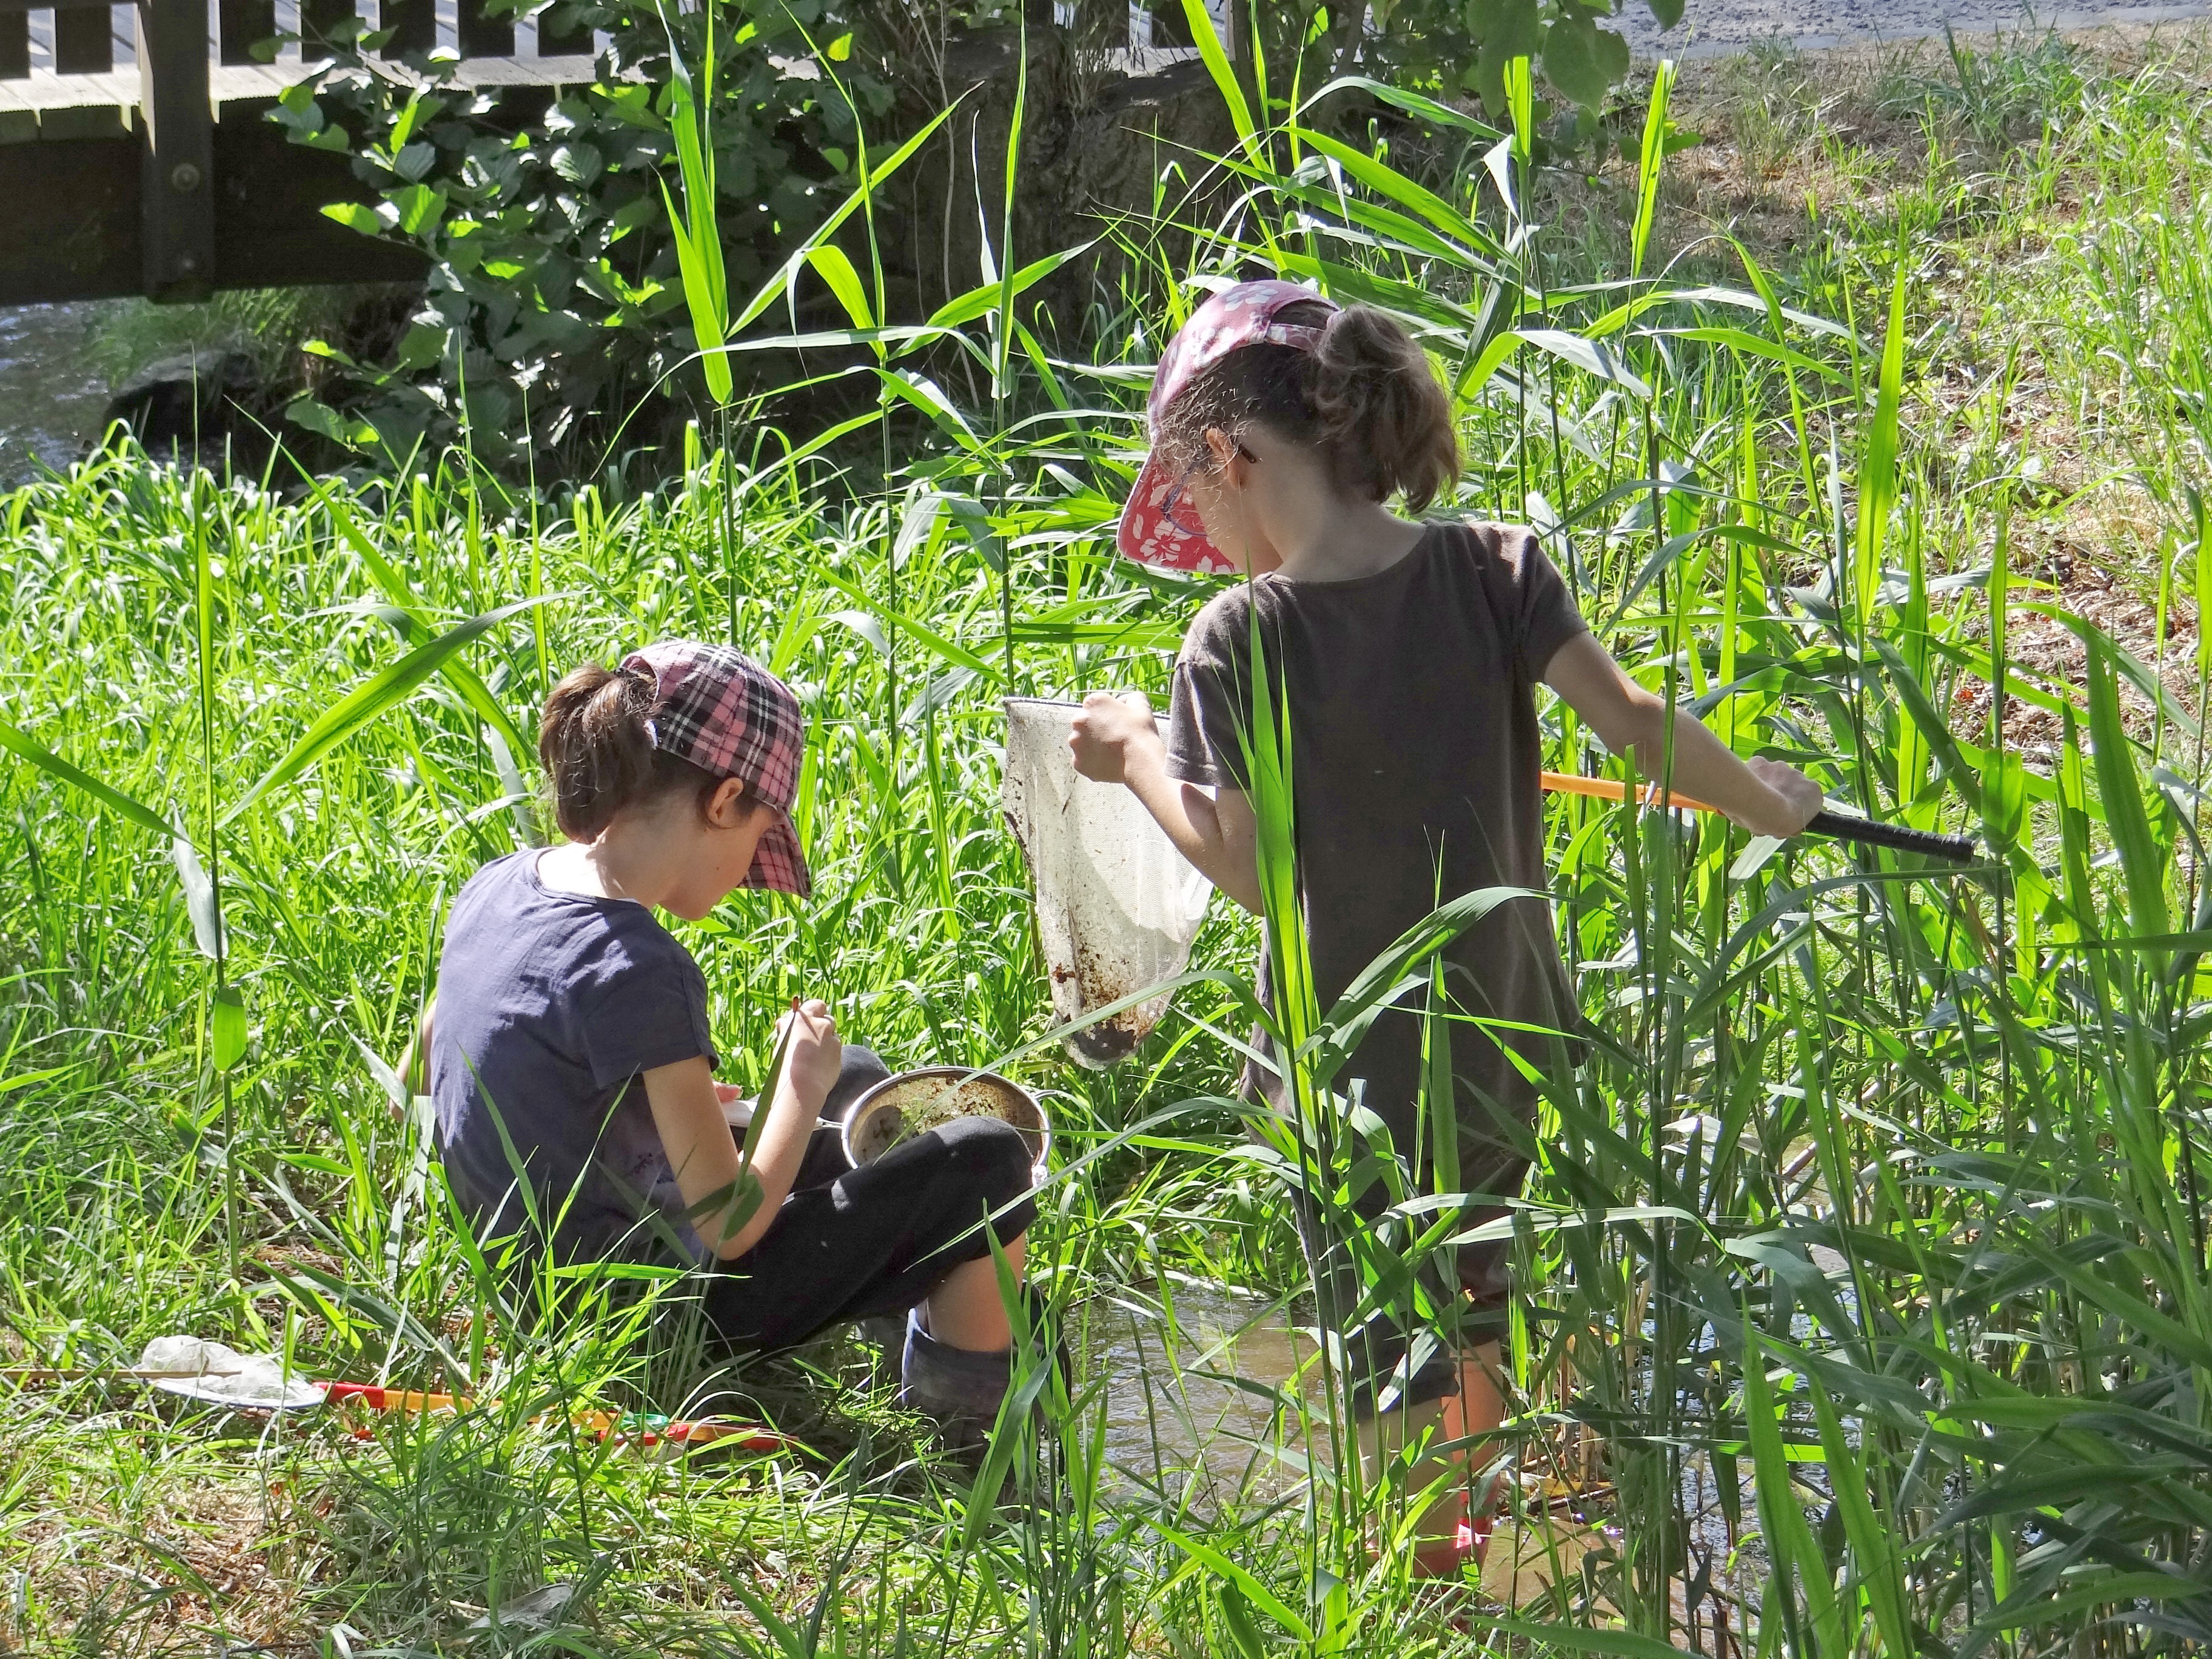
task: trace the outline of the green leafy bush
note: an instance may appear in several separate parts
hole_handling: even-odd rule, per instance
[[[423,301],[389,362],[360,363],[323,344],[355,390],[343,407],[302,397],[288,411],[293,422],[388,462],[422,443],[463,442],[484,460],[518,470],[536,454],[596,434],[600,421],[665,397],[679,416],[704,398],[663,185],[676,183],[672,51],[696,70],[708,46],[704,14],[570,0],[536,7],[520,0],[507,9],[566,37],[604,35],[592,84],[565,88],[542,112],[526,115],[516,94],[461,86],[456,61],[444,53],[378,57],[389,35],[367,32],[340,40],[331,65],[286,93],[273,115],[298,143],[348,153],[381,203],[334,204],[325,211],[366,234],[419,246],[429,261]],[[748,292],[848,189],[857,124],[888,106],[887,87],[850,60],[848,33],[822,0],[726,0],[716,9],[712,103],[705,112],[719,184],[725,258],[730,286]]]

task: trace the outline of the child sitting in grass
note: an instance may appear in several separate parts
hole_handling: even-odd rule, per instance
[[[1536,683],[1547,684],[1610,748],[1656,775],[1671,747],[1673,785],[1760,834],[1792,836],[1820,809],[1820,788],[1786,763],[1739,760],[1699,723],[1628,678],[1589,634],[1565,583],[1528,529],[1394,516],[1394,495],[1418,514],[1458,476],[1460,459],[1450,406],[1420,347],[1385,313],[1334,304],[1285,282],[1231,286],[1203,303],[1164,353],[1150,399],[1152,453],[1120,524],[1120,550],[1148,565],[1246,576],[1206,605],[1188,629],[1175,670],[1170,735],[1163,744],[1150,714],[1101,692],[1074,719],[1071,745],[1085,776],[1127,784],[1194,866],[1249,910],[1261,908],[1243,735],[1253,731],[1252,651],[1255,627],[1278,708],[1287,708],[1297,872],[1316,997],[1326,1012],[1367,964],[1440,903],[1487,886],[1544,889]],[[1561,1037],[1578,1019],[1544,902],[1528,898],[1498,906],[1443,951],[1453,1098],[1458,1169],[1468,1225],[1502,1216],[1526,1176],[1538,1093],[1505,1049],[1555,1077],[1574,1063]],[[1457,1332],[1442,1331],[1431,1363],[1409,1357],[1412,1337],[1389,1308],[1346,1329],[1358,1297],[1346,1240],[1319,1236],[1312,1205],[1299,1206],[1326,1320],[1343,1330],[1367,1445],[1483,1442],[1500,1425],[1499,1364],[1510,1293],[1505,1241],[1459,1246]],[[1431,1142],[1421,1117],[1424,1021],[1396,1008],[1379,1017],[1332,1085],[1375,1112],[1418,1170]],[[1487,1526],[1465,1505],[1472,1470],[1421,1519],[1415,1571],[1454,1574]],[[1286,1095],[1263,1034],[1246,1085],[1282,1110]],[[1387,1197],[1379,1181],[1353,1199],[1360,1215],[1375,1216]]]
[[[1008,1377],[1010,1330],[988,1241],[993,1231],[1018,1273],[1033,1211],[1029,1148],[1009,1124],[970,1117],[908,1139],[860,1169],[848,1168],[832,1119],[886,1071],[870,1050],[844,1045],[823,1001],[798,1002],[777,1027],[784,1062],[747,1161],[732,1127],[737,1091],[714,1081],[718,1060],[702,970],[654,912],[697,921],[740,886],[808,896],[811,880],[788,814],[801,767],[805,719],[791,690],[733,648],[670,641],[628,656],[616,671],[589,664],[562,679],[544,707],[538,744],[564,845],[498,858],[473,876],[452,908],[428,1045],[439,1151],[451,1186],[483,1237],[521,1233],[559,1262],[650,1261],[696,1269],[704,1318],[730,1350],[781,1349],[837,1324],[908,1311],[902,1398],[939,1419],[952,1440],[971,1441],[994,1419]]]

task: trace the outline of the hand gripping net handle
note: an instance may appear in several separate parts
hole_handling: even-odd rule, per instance
[[[1807,824],[1806,831],[1859,844],[1908,852],[1961,864],[1974,863],[1978,855],[1973,837],[1916,830],[1823,810]]]

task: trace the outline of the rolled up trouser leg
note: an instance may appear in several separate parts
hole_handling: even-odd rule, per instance
[[[1011,1378],[1011,1350],[977,1352],[954,1348],[938,1340],[924,1328],[919,1307],[908,1314],[902,1368],[901,1403],[931,1418],[937,1424],[940,1439],[953,1450],[980,1448],[994,1425]]]

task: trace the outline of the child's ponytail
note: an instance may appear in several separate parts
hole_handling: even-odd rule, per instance
[[[1393,317],[1371,307],[1352,305],[1331,316],[1305,374],[1308,399],[1316,414],[1316,440],[1330,453],[1336,480],[1345,489],[1380,501],[1402,491],[1407,512],[1419,514],[1452,484],[1460,474],[1460,454],[1449,400],[1421,347]]]
[[[1157,437],[1179,468],[1208,464],[1205,432],[1214,428],[1236,436],[1252,422],[1325,452],[1339,489],[1380,502],[1402,491],[1407,512],[1421,513],[1457,479],[1462,462],[1449,399],[1420,346],[1395,318],[1375,307],[1356,305],[1339,310],[1317,301],[1291,303],[1275,313],[1277,322],[1322,331],[1317,350],[1272,342],[1242,345],[1195,375],[1162,414]]]
[[[643,805],[676,788],[694,788],[702,813],[721,781],[691,763],[657,749],[651,720],[656,694],[654,676],[643,669],[613,671],[589,662],[569,673],[555,688],[543,708],[538,748],[550,787],[556,819],[563,834],[576,842],[593,841],[626,807]]]

